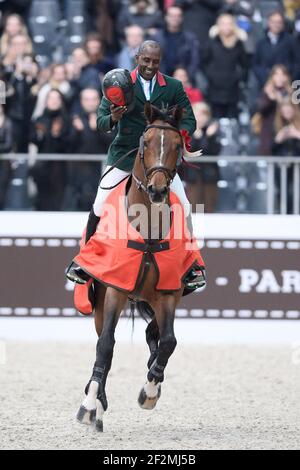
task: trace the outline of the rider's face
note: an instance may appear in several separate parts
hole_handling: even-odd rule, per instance
[[[160,62],[161,58],[161,53],[159,48],[148,47],[143,50],[141,54],[136,56],[136,60],[139,74],[146,80],[151,80],[156,74],[159,69]]]

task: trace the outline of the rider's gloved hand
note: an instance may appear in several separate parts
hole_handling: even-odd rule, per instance
[[[110,107],[111,115],[111,119],[112,123],[115,123],[119,121],[122,117],[124,113],[127,109],[126,106],[117,106],[112,104]]]

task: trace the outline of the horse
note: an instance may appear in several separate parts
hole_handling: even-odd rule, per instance
[[[146,329],[146,340],[151,354],[147,363],[148,371],[145,383],[138,394],[138,403],[141,408],[150,410],[155,407],[161,394],[161,385],[164,380],[164,372],[170,357],[176,348],[177,342],[174,332],[175,311],[184,291],[183,282],[180,289],[166,292],[156,290],[157,272],[150,252],[145,261],[144,270],[134,292],[123,292],[113,287],[94,281],[94,313],[95,325],[98,338],[96,349],[96,359],[91,377],[85,389],[85,397],[81,404],[76,418],[80,423],[94,425],[97,431],[103,432],[103,416],[108,407],[106,392],[106,380],[111,367],[115,340],[114,334],[120,315],[128,300],[134,301],[140,316],[151,319]],[[178,107],[160,110],[148,102],[143,110],[148,124],[141,138],[127,192],[127,212],[129,224],[135,219],[130,213],[130,208],[137,204],[146,208],[147,219],[135,228],[141,233],[147,247],[155,247],[159,241],[164,239],[168,230],[161,221],[157,222],[156,212],[163,203],[170,208],[170,185],[177,171],[177,165],[185,146],[179,127],[183,111]],[[156,223],[156,230],[153,239],[153,227]],[[171,213],[169,223],[173,222]]]

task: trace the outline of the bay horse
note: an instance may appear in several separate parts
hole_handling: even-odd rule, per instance
[[[105,389],[107,376],[110,370],[112,361],[115,341],[114,333],[121,313],[128,299],[135,300],[138,311],[143,317],[148,316],[151,320],[146,329],[146,339],[150,352],[146,382],[139,393],[138,402],[143,409],[154,409],[161,393],[161,384],[164,379],[164,371],[177,343],[174,332],[175,311],[184,291],[184,284],[179,290],[163,292],[155,289],[157,281],[157,272],[150,256],[146,261],[141,281],[135,291],[129,294],[94,281],[95,291],[95,303],[94,307],[95,325],[98,338],[96,349],[96,359],[91,378],[85,389],[85,397],[77,414],[77,420],[84,424],[95,424],[96,431],[103,431],[103,416],[108,406]],[[147,224],[142,223],[136,228],[142,235],[144,240],[149,244],[162,240],[166,235],[164,225],[160,220],[157,229],[157,235],[153,238],[153,229],[155,209],[163,203],[169,206],[170,185],[177,171],[177,164],[185,147],[179,128],[179,124],[182,117],[182,110],[177,107],[170,109],[160,110],[149,103],[145,104],[144,113],[147,120],[147,126],[141,140],[135,161],[129,188],[127,192],[127,209],[129,223],[133,217],[129,215],[131,206],[141,203],[147,210]],[[142,232],[147,225],[147,233]]]

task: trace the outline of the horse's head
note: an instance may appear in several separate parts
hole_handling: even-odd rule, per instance
[[[147,122],[147,126],[143,135],[140,140],[140,145],[138,154],[143,171],[143,181],[139,180],[133,172],[133,176],[137,183],[139,188],[147,192],[152,203],[160,204],[166,201],[170,185],[177,171],[177,165],[181,158],[183,150],[183,140],[180,133],[179,127],[179,123],[182,117],[182,110],[177,106],[171,109],[159,109],[153,106],[149,102],[145,104],[144,111]]]

